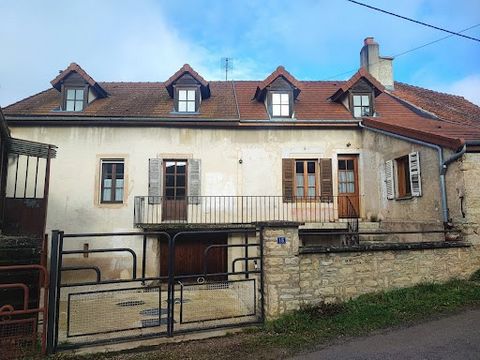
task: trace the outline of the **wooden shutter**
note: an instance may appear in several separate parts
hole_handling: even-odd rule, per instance
[[[332,158],[323,158],[319,160],[320,164],[320,187],[321,185],[320,192],[322,201],[333,201],[333,191],[332,168]]]
[[[292,202],[294,198],[294,167],[295,163],[294,159],[282,159],[282,186],[283,202]]]
[[[385,164],[385,181],[386,185],[387,199],[394,199],[395,195],[394,184],[394,177],[393,160],[387,160]]]
[[[197,205],[201,203],[201,159],[188,159],[188,182],[187,186],[188,192],[188,203]]]
[[[149,173],[148,196],[148,204],[157,204],[161,203],[162,189],[162,159],[157,158],[149,159]]]
[[[421,184],[420,163],[419,152],[413,152],[409,154],[409,164],[410,178],[411,192],[412,196],[421,196],[422,193]]]

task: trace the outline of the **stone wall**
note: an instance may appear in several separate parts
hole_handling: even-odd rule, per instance
[[[442,282],[455,278],[467,278],[480,267],[480,247],[460,242],[431,242],[361,245],[350,248],[319,247],[315,248],[299,248],[298,228],[291,224],[284,227],[265,226],[262,231],[264,244],[264,264],[265,314],[268,319],[272,319],[286,312],[297,309],[304,305],[322,302],[344,301],[365,293],[410,286],[424,282]],[[280,244],[278,238],[286,238],[286,244]]]
[[[401,250],[365,251],[338,253],[313,253],[300,255],[300,288],[303,302],[310,303],[340,301],[344,301],[365,293],[380,291],[393,288],[407,287],[424,282],[443,282],[453,278],[467,278],[476,270],[480,268],[480,250],[473,247],[467,247],[457,248],[450,248]]]

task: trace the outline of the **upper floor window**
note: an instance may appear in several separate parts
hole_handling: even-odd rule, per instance
[[[194,89],[179,89],[178,91],[177,110],[179,112],[185,112],[192,113],[196,112],[196,90]]]
[[[66,92],[65,105],[65,110],[68,111],[82,111],[84,107],[85,93],[84,89],[81,89],[67,88]]]
[[[290,95],[287,93],[273,93],[271,94],[272,98],[272,116],[275,117],[290,117]]]
[[[102,160],[101,167],[101,203],[123,203],[124,185],[124,160]]]
[[[300,198],[311,198],[316,196],[317,192],[317,174],[318,168],[316,160],[295,160],[295,189],[296,187],[295,195]]]
[[[371,116],[372,115],[371,96],[370,94],[353,94],[352,97],[352,103],[353,113],[354,117]]]

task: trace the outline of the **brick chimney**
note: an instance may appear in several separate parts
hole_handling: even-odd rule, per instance
[[[393,57],[383,57],[379,55],[379,44],[375,41],[373,37],[367,37],[364,41],[364,45],[361,50],[360,55],[360,66],[363,67],[387,89],[392,90],[394,89],[393,71]]]

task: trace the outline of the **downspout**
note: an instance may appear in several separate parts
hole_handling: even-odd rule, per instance
[[[370,127],[365,125],[360,120],[359,126],[368,130],[398,139],[424,146],[437,150],[439,162],[439,167],[440,171],[439,175],[441,198],[442,212],[442,216],[444,227],[448,227],[449,219],[449,212],[448,208],[447,197],[446,182],[445,177],[449,164],[461,157],[466,151],[466,146],[465,144],[461,151],[456,153],[451,157],[444,162],[443,148],[438,145],[426,142],[390,132]]]

